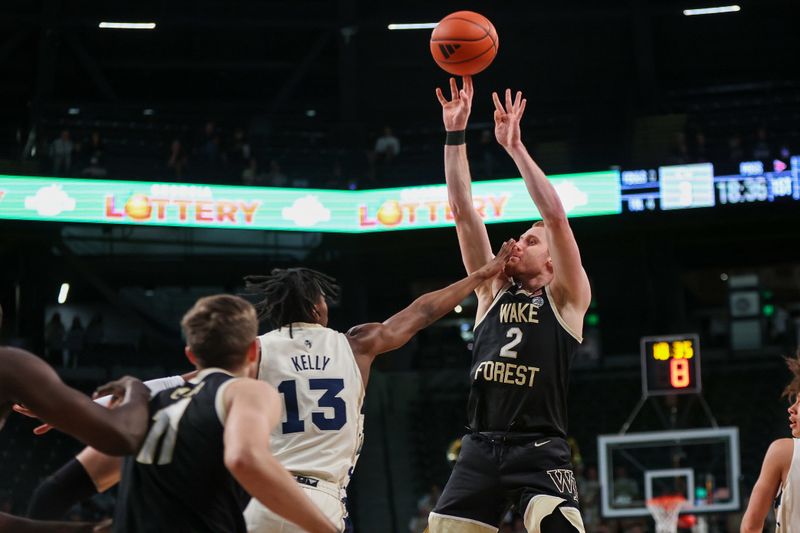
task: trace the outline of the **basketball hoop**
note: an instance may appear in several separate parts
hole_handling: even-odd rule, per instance
[[[687,503],[686,497],[679,495],[665,495],[647,500],[647,507],[654,519],[656,526],[656,533],[677,533],[678,517],[681,510]]]

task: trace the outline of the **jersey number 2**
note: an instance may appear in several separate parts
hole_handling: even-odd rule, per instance
[[[318,407],[333,408],[333,418],[327,418],[324,412],[312,412],[311,418],[314,425],[319,429],[324,431],[339,430],[346,424],[346,405],[343,399],[337,396],[344,388],[344,379],[338,379],[326,378],[324,379],[309,379],[309,386],[310,390],[321,390],[325,391],[318,401]],[[297,392],[297,380],[287,380],[280,383],[277,390],[284,396],[286,409],[286,421],[282,425],[283,434],[301,432],[305,431],[305,421],[300,419]]]
[[[500,357],[504,357],[516,359],[517,357],[517,352],[511,349],[516,347],[522,340],[523,333],[520,328],[516,327],[511,327],[507,332],[506,337],[514,337],[511,341],[502,347],[500,351]]]

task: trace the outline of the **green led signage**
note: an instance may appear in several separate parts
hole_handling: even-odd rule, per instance
[[[33,177],[0,175],[0,219],[161,226],[357,233],[442,227],[454,225],[444,185],[353,191],[181,184],[106,180]],[[556,188],[570,217],[618,214],[621,210],[619,173],[615,171],[551,176],[551,181]],[[535,220],[541,218],[520,178],[472,183],[475,207],[486,223],[494,223]]]

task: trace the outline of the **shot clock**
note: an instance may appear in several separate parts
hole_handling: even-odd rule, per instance
[[[701,392],[700,365],[700,351],[698,335],[694,334],[645,337],[641,338],[642,375],[643,396],[697,393]]]

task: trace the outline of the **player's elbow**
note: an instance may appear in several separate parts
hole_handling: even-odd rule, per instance
[[[740,533],[760,533],[763,531],[764,521],[764,517],[760,521],[750,513],[746,512],[742,520],[740,527]]]
[[[259,463],[259,455],[254,449],[241,446],[226,446],[224,454],[224,463],[226,467],[234,476],[238,478],[244,474],[253,470]]]
[[[545,223],[551,231],[556,230],[562,227],[567,227],[569,223],[567,215],[560,201],[556,202],[550,209],[542,210],[542,216]]]
[[[450,199],[448,203],[454,220],[457,224],[463,221],[467,220],[475,214],[474,207],[471,202],[471,198],[465,200],[457,199]]]
[[[463,210],[462,203],[457,201],[451,198],[448,202],[449,208],[455,220],[457,221],[463,217]]]

